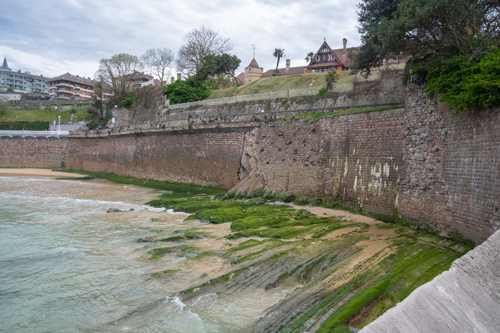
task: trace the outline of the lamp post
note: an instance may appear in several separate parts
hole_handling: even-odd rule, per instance
[[[58,118],[59,116],[59,133],[58,133],[60,136],[60,120],[61,116],[59,114]]]

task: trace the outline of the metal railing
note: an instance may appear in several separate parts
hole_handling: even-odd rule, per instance
[[[69,135],[69,131],[33,131],[11,130],[0,130],[0,137],[7,137],[11,138],[16,137],[23,137],[21,138],[30,137],[36,138],[41,137],[47,137],[45,138],[54,137],[66,137]]]
[[[311,95],[317,95],[322,86],[309,88],[296,89],[256,94],[225,97],[214,99],[208,99],[192,102],[170,105],[169,100],[167,100],[166,105],[168,110],[187,108],[193,106],[205,106],[218,105],[241,102],[265,100],[280,98],[287,98]],[[334,85],[333,92],[345,92],[353,89],[353,83],[347,83],[345,84],[340,84]]]

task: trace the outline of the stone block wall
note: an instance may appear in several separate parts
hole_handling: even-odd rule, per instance
[[[26,140],[18,139],[15,140],[3,138],[0,142],[0,167],[24,167],[47,168],[64,168],[69,146],[69,140],[65,139],[61,140],[62,141],[51,139],[53,140],[42,139],[36,140],[31,138]]]
[[[112,173],[136,178],[202,184],[206,185],[211,184],[226,188],[230,188],[238,182],[238,172],[243,145],[244,132],[237,129],[224,131],[215,129],[205,131],[177,132],[114,136],[97,138],[71,138],[68,150],[68,156],[65,161],[67,168]]]
[[[360,208],[367,212],[393,216],[396,205],[398,180],[400,176],[400,165],[402,157],[402,134],[400,128],[400,119],[405,109],[344,116],[332,116],[309,122],[299,119],[291,119],[265,125],[247,134],[240,175],[242,182],[236,189],[244,192],[262,187],[268,189],[272,188],[278,191],[320,197],[326,197],[352,208]]]
[[[406,111],[402,119],[403,147],[402,173],[398,194],[399,205],[398,214],[412,220],[432,223],[445,232],[457,232],[476,241],[484,240],[500,227],[500,108],[487,109],[477,108],[466,110],[456,115],[443,103],[431,99],[424,93],[422,88],[411,86],[407,88]]]

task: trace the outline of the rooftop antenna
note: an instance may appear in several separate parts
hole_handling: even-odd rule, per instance
[[[255,59],[255,54],[256,44],[252,44],[253,52],[253,59]]]

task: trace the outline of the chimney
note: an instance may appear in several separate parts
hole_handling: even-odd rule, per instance
[[[177,80],[181,80],[181,73],[177,73]]]
[[[347,39],[345,38],[343,38],[343,56],[347,55],[346,54]]]
[[[175,82],[175,78],[173,77],[171,77],[171,83],[174,83]]]
[[[290,59],[286,59],[286,68],[289,69],[290,67]]]

